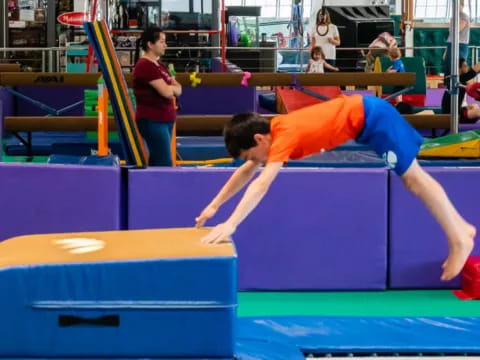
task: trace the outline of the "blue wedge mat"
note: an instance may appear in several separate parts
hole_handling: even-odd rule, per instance
[[[94,357],[166,358],[171,357],[231,357],[234,353],[237,298],[237,259],[233,245],[221,245],[225,248],[204,247],[198,240],[201,234],[192,229],[160,229],[152,230],[33,235],[12,238],[0,243],[0,283],[3,289],[8,289],[8,296],[0,296],[0,357],[49,357],[61,359],[77,357],[89,358]],[[85,238],[100,244],[99,248],[86,247],[88,251],[75,253],[74,246],[81,247]],[[29,258],[25,248],[36,254],[34,258]]]
[[[267,341],[293,345],[304,353],[312,354],[341,353],[365,354],[376,353],[406,353],[480,354],[480,318],[470,317],[278,317],[250,318],[238,318],[237,327],[237,338],[256,339],[263,339]]]

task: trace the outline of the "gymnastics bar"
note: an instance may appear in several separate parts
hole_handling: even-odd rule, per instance
[[[16,132],[35,132],[58,131],[97,131],[97,117],[73,116],[40,117],[34,116],[6,116],[4,119],[4,127],[5,131]],[[184,115],[177,118],[177,133],[182,134],[188,133],[188,134],[208,132],[211,133],[222,133],[224,124],[232,117],[229,115]],[[450,129],[450,115],[446,114],[434,115],[405,115],[406,120],[414,127],[418,129]],[[109,117],[109,129],[116,130],[116,124],[113,117]],[[264,115],[266,118],[270,119],[275,115]]]
[[[386,85],[411,86],[415,84],[415,73],[365,73],[356,72],[352,73],[298,74],[294,76],[289,73],[252,73],[248,81],[248,86],[289,86],[294,84],[300,86],[377,86]],[[0,72],[0,86],[88,86],[95,87],[100,74],[95,73],[12,73]],[[198,73],[195,78],[202,80],[198,87],[207,86],[240,86],[244,73]],[[184,87],[192,86],[191,74],[185,73],[177,73],[176,78]],[[124,74],[127,84],[131,86],[131,74]]]

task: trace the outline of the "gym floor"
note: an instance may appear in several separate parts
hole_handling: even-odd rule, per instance
[[[290,315],[345,316],[458,316],[480,316],[480,303],[476,301],[461,301],[449,290],[401,290],[397,291],[371,292],[239,292],[239,305],[238,312],[239,316],[286,316]],[[369,358],[379,360],[411,360],[415,359],[430,360],[436,360],[441,357],[420,356],[367,357],[363,356],[358,358],[365,359]],[[465,359],[478,359],[478,357],[454,356],[441,356],[442,360]],[[336,360],[351,359],[356,357],[330,357],[309,357],[305,359],[322,359],[331,358]]]
[[[239,292],[239,301],[238,316],[279,316],[294,315],[299,316],[306,315],[329,316],[467,316],[480,316],[480,303],[476,301],[464,301],[457,299],[451,290],[398,290],[400,291],[368,292]]]

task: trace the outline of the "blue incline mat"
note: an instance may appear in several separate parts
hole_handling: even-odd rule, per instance
[[[293,345],[306,354],[347,353],[406,353],[480,354],[480,318],[470,317],[279,317],[249,318],[238,318],[237,327],[237,337],[243,339],[263,339],[267,341]]]
[[[230,358],[234,353],[237,297],[236,268],[236,253],[232,242],[208,247],[199,242],[209,229],[180,228],[176,229],[165,229],[34,235],[11,238],[0,243],[0,285],[9,292],[0,297],[1,320],[0,325],[0,357],[75,358],[156,358]]]

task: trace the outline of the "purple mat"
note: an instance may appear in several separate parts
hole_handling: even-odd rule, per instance
[[[444,88],[428,88],[427,91],[426,102],[426,106],[441,107],[441,105],[443,94],[445,90]],[[468,104],[472,104],[476,102],[473,98],[467,95],[466,101]]]
[[[13,97],[5,88],[1,88],[0,91],[0,104],[2,108],[3,116],[12,116],[14,112],[13,109],[13,105],[14,101]]]
[[[202,114],[231,114],[239,112],[254,111],[256,102],[256,89],[253,87],[201,87],[195,88],[187,87],[183,89],[183,93],[180,99],[181,110],[179,112],[180,115]],[[61,87],[57,88],[45,87],[19,87],[18,89],[21,93],[46,104],[56,109],[59,109],[84,99],[84,87]],[[33,116],[46,115],[44,111],[22,99],[18,99],[16,107],[17,111],[16,115]],[[84,105],[82,104],[75,107],[71,110],[61,114],[66,116],[83,115],[84,111]]]
[[[327,290],[384,289],[386,282],[386,246],[387,172],[382,169],[307,169],[287,169],[282,171],[265,199],[240,227],[234,237],[239,256],[239,289],[290,290]],[[232,170],[222,169],[152,169],[130,170],[129,175],[129,229],[193,226],[195,217],[213,197],[231,174]],[[220,210],[212,224],[224,221],[238,201],[238,195]]]
[[[230,86],[220,87],[200,87],[195,88],[189,87],[185,87],[180,98],[181,109],[179,115],[214,114],[222,115],[225,114],[233,114],[243,112],[255,111],[257,99],[255,87]]]
[[[3,127],[4,128],[3,124],[3,120],[5,116],[12,116],[13,114],[13,97],[5,88],[1,88],[0,91],[0,139],[4,140],[3,139],[4,135]],[[3,152],[3,144],[0,148],[0,161],[2,160]]]
[[[389,279],[391,288],[445,288],[457,287],[461,284],[459,278],[447,283],[440,282],[441,266],[448,253],[447,241],[443,232],[420,201],[405,189],[399,177],[392,175],[390,179],[390,218]],[[476,226],[480,226],[480,213],[478,203],[478,188],[480,181],[480,169],[452,168],[429,168],[428,172],[444,186],[447,193],[462,215]],[[480,250],[477,246],[473,253],[480,256]]]
[[[29,234],[115,230],[121,229],[120,216],[121,207],[120,196],[120,169],[111,167],[83,166],[16,164],[0,164],[0,198],[2,202],[3,210],[0,219],[0,241],[15,236]]]
[[[459,131],[465,131],[476,130],[480,129],[480,120],[475,123],[471,124],[459,124]]]
[[[428,88],[426,94],[426,101],[425,106],[434,107],[441,107],[441,102],[443,94],[445,90],[446,89],[440,88]]]
[[[35,100],[54,108],[54,109],[59,110],[80,101],[84,101],[84,91],[86,87],[67,86],[55,87],[27,86],[14,87],[15,90]],[[14,101],[16,112],[14,115],[19,116],[42,116],[47,114],[47,112],[25,100],[15,97]],[[82,103],[65,112],[61,113],[62,116],[83,116],[84,112],[84,104]]]

